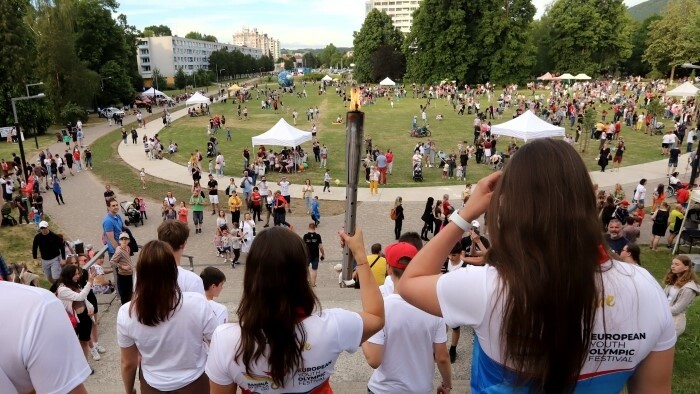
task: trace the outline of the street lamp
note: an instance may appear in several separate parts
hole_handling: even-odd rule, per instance
[[[697,178],[699,174],[698,162],[698,158],[700,153],[700,144],[697,149],[695,158],[691,164],[691,175],[689,183],[689,188],[692,190]],[[695,65],[691,63],[685,63],[681,65],[682,68],[693,69],[700,69],[700,66]],[[698,108],[697,101],[699,96],[696,96],[695,99],[696,103],[694,104],[696,108],[696,118],[697,120]]]
[[[45,84],[42,82],[38,82],[40,83],[25,84],[25,85],[27,96],[29,96],[29,87],[32,86],[37,86]]]
[[[227,69],[220,69],[222,70],[218,70],[217,78],[217,82],[219,82],[219,74],[222,72],[226,70]]]
[[[106,78],[101,78],[100,82],[101,86],[101,91],[104,91],[104,85],[103,81],[106,80],[112,79],[112,77],[104,77]]]
[[[26,182],[27,180],[26,170],[27,168],[23,143],[23,137],[18,120],[16,108],[16,102],[19,101],[35,99],[44,98],[45,94],[41,93],[33,96],[20,97],[16,98],[11,98],[12,107],[13,111],[15,127],[17,131],[18,135],[18,141],[20,153],[21,164],[22,166],[21,170],[21,174],[24,178]],[[38,141],[37,143],[37,149],[38,147]]]

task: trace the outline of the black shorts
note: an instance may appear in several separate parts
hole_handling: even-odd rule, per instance
[[[84,312],[76,316],[79,320],[78,324],[76,328],[76,332],[79,340],[83,342],[86,342],[90,340],[93,322],[87,312],[87,307]]]
[[[312,257],[308,260],[311,265],[312,270],[316,270],[318,269],[319,261],[319,257]]]
[[[283,196],[287,203],[289,205],[291,201],[291,195],[285,195],[287,196]]]

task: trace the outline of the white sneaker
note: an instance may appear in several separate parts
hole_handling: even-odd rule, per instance
[[[91,348],[90,351],[91,357],[92,355],[93,360],[98,361],[102,358],[101,357],[97,349],[98,348]]]
[[[95,343],[95,347],[94,348],[100,353],[106,353],[106,349],[101,345],[99,343]]]

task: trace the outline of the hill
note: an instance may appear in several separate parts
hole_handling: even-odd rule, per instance
[[[649,0],[631,7],[627,11],[634,21],[642,21],[651,16],[656,14],[660,14],[663,7],[667,4],[668,0]]]

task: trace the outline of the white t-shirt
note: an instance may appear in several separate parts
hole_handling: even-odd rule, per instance
[[[647,192],[646,188],[642,185],[638,184],[635,190],[634,196],[634,200],[638,201],[646,199],[645,198],[646,192]]]
[[[603,264],[601,268],[605,291],[604,308],[597,310],[589,354],[584,363],[576,388],[577,392],[619,392],[638,366],[651,351],[665,351],[674,346],[676,339],[674,324],[666,297],[656,281],[644,268],[616,261]],[[494,267],[488,265],[480,267],[470,266],[439,278],[437,286],[437,295],[445,322],[451,327],[470,326],[475,330],[473,361],[477,364],[472,367],[471,386],[473,392],[486,392],[491,387],[508,385],[504,380],[510,374],[502,363],[502,340],[500,336],[502,313],[502,304],[498,303],[499,275]]]
[[[287,196],[290,195],[289,189],[290,183],[287,181],[280,181],[279,183],[281,195],[283,196]]]
[[[171,391],[181,388],[199,378],[204,371],[207,357],[207,347],[203,339],[210,339],[217,325],[216,319],[209,303],[203,295],[191,292],[183,292],[181,304],[170,318],[154,327],[146,326],[138,322],[135,312],[129,315],[130,301],[120,307],[117,318],[117,336],[118,344],[122,349],[136,345],[141,356],[141,366],[144,377],[150,386],[162,391]]]
[[[66,393],[83,383],[90,375],[91,371],[63,305],[54,294],[40,288],[0,281],[0,295],[4,301],[0,303],[0,316],[4,318],[3,333],[0,338],[0,393],[27,393],[34,390],[38,393]]]
[[[201,277],[190,271],[178,266],[178,276],[177,281],[180,288],[182,292],[195,292],[204,295],[205,291]]]
[[[676,138],[675,134],[671,133],[667,133],[669,134],[665,134],[662,138],[662,143],[666,144],[670,144],[675,143]]]
[[[442,318],[431,315],[409,304],[397,294],[392,294],[384,298],[385,318],[385,327],[367,340],[371,343],[384,346],[383,359],[381,365],[373,372],[367,387],[375,393],[422,393],[427,394],[433,392],[433,379],[435,367],[433,344],[447,342],[446,326]]]
[[[284,387],[273,386],[272,380],[269,376],[269,366],[264,358],[251,365],[251,371],[247,372],[245,366],[237,364],[234,357],[240,343],[241,332],[239,324],[232,323],[219,326],[212,337],[206,368],[206,372],[211,381],[220,385],[229,385],[235,383],[243,389],[258,393],[279,393],[300,392],[307,393],[320,386],[327,385],[337,359],[342,351],[353,353],[359,347],[362,335],[362,320],[359,314],[341,309],[325,309],[322,313],[309,316],[303,322],[307,340],[303,354],[303,369],[297,371],[292,375],[286,377]]]
[[[384,298],[392,294],[394,294],[395,289],[394,286],[391,276],[386,276],[385,280],[383,285],[379,286],[380,292]]]
[[[228,311],[227,307],[213,300],[208,300],[214,314],[217,326],[224,324],[228,322]]]

